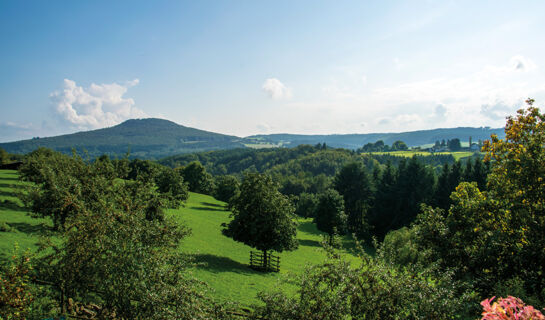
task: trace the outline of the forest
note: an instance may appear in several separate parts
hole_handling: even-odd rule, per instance
[[[43,147],[24,155],[12,155],[0,150],[2,164],[21,159],[18,175],[18,202],[1,198],[0,209],[14,208],[48,225],[34,251],[14,246],[12,252],[3,252],[0,279],[0,319],[42,319],[61,315],[92,319],[477,319],[545,319],[539,310],[545,308],[545,115],[528,99],[528,106],[507,119],[504,140],[494,135],[483,143],[482,152],[459,160],[448,154],[405,157],[332,148],[323,143],[286,148],[222,150],[172,156],[157,161],[123,158],[69,156]],[[193,254],[183,250],[187,239],[196,232],[179,220],[173,210],[183,208],[194,194],[209,195],[225,204],[231,219],[217,227],[222,236],[262,252],[260,273],[271,274],[269,257],[285,252],[294,252],[301,244],[297,238],[299,221],[307,221],[323,233],[320,249],[326,258],[308,262],[305,271],[290,278],[290,288],[282,286],[260,292],[251,306],[215,297],[209,286],[190,271],[199,267]],[[0,220],[1,235],[14,227],[9,221]],[[402,150],[408,148],[400,140],[387,150]]]

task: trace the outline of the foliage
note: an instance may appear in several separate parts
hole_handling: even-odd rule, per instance
[[[0,165],[5,164],[10,162],[10,157],[9,155],[4,149],[0,148]]]
[[[330,189],[319,196],[318,204],[316,208],[316,213],[315,220],[318,230],[325,232],[329,235],[329,239],[331,240],[334,234],[344,234],[346,230],[347,217],[344,211],[344,201],[342,196],[334,189]]]
[[[21,179],[36,183],[27,187],[27,192],[20,194],[21,200],[39,217],[52,217],[55,229],[62,229],[67,219],[72,216],[76,215],[83,210],[85,199],[90,203],[101,198],[105,190],[98,187],[106,178],[100,175],[98,170],[86,165],[79,157],[69,157],[49,150],[39,149],[27,157],[20,169]]]
[[[443,279],[433,279],[423,275],[398,270],[391,267],[379,260],[363,255],[359,265],[354,267],[339,255],[330,251],[329,258],[325,263],[309,267],[300,277],[298,293],[294,299],[280,292],[269,294],[264,293],[259,296],[265,305],[256,307],[255,318],[261,317],[268,319],[453,319],[462,313],[463,299],[456,296],[456,290],[447,277]]]
[[[408,146],[403,141],[397,140],[392,145],[391,151],[404,150],[408,150]]]
[[[496,301],[492,303],[495,297],[483,300],[481,304],[483,307],[482,320],[545,320],[545,316],[538,310],[534,309],[534,307],[525,305],[521,299],[511,296],[504,298],[500,298]]]
[[[164,198],[168,200],[168,207],[173,208],[178,208],[183,202],[187,200],[188,196],[188,187],[183,178],[178,170],[173,170],[165,166],[157,176],[155,180],[157,186],[157,190]]]
[[[318,196],[313,193],[302,193],[299,197],[296,204],[295,212],[298,216],[305,217],[316,217],[316,211],[318,203]]]
[[[296,238],[296,223],[293,219],[293,208],[289,199],[281,194],[277,189],[270,176],[259,174],[247,174],[242,182],[240,195],[234,201],[233,219],[229,224],[224,225],[223,234],[256,249],[266,252],[270,250],[281,252],[285,250],[290,251],[296,249],[298,244]],[[264,259],[264,268],[266,265],[266,259]]]
[[[353,162],[346,165],[339,171],[335,177],[333,187],[343,196],[344,200],[345,210],[348,217],[347,223],[349,231],[354,231],[363,234],[366,230],[365,220],[364,216],[371,202],[372,190],[371,182],[365,168],[361,162]]]
[[[461,143],[459,139],[457,138],[453,138],[455,139],[448,140],[447,145],[448,149],[449,149],[452,151],[457,151],[461,149]]]
[[[188,184],[190,191],[194,192],[207,194],[211,194],[214,188],[213,180],[210,174],[206,172],[206,169],[200,162],[196,161],[192,162],[186,166],[179,169],[184,179]]]
[[[214,197],[219,200],[225,202],[229,202],[238,196],[240,192],[240,183],[236,177],[231,175],[223,175],[225,176],[220,176],[216,178],[215,188],[214,193]]]
[[[31,260],[28,252],[22,255],[18,255],[16,248],[7,265],[2,266],[2,271],[0,274],[0,318],[13,320],[22,319],[27,319],[28,315],[31,311],[34,296],[30,279],[30,273],[32,270]]]
[[[403,228],[391,231],[386,235],[377,252],[379,257],[386,262],[399,266],[410,266],[415,267],[421,265],[424,258],[424,254],[418,247],[416,241],[416,236],[413,229],[404,226]]]
[[[471,284],[481,296],[489,296],[498,293],[516,293],[522,298],[541,306],[545,303],[545,253],[543,249],[545,242],[545,209],[543,201],[545,195],[545,116],[532,106],[533,100],[528,100],[530,106],[525,110],[519,110],[517,116],[508,118],[506,129],[506,140],[501,140],[493,136],[491,141],[485,141],[484,149],[487,153],[486,160],[492,162],[491,172],[488,177],[488,191],[480,191],[476,183],[461,182],[450,197],[452,204],[447,213],[425,206],[414,227],[419,248],[428,253],[429,262],[437,261],[443,270],[453,270],[455,279]]]

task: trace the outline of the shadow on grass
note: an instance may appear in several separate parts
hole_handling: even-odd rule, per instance
[[[204,211],[213,211],[224,212],[225,210],[223,209],[207,207],[197,207],[193,206],[189,209]]]
[[[8,188],[21,189],[25,187],[24,185],[18,184],[12,184],[4,183],[0,183],[0,188]]]
[[[209,254],[195,254],[194,257],[196,263],[203,263],[197,267],[200,268],[205,269],[215,273],[226,272],[232,272],[249,274],[256,273],[256,271],[250,269],[249,265],[243,264],[233,260],[227,257],[218,256]]]
[[[18,177],[16,175],[15,177],[9,176],[3,176],[5,177],[0,177],[0,180],[5,181],[20,181]]]
[[[25,223],[19,222],[21,223],[8,223],[9,226],[19,231],[30,235],[34,235],[47,236],[52,234],[52,229],[48,226],[42,223],[33,225],[34,224]]]
[[[202,205],[207,206],[215,207],[225,209],[225,206],[220,204],[205,202],[200,202]]]
[[[0,191],[0,196],[11,197],[17,197],[17,193],[16,192]]]
[[[298,240],[300,245],[302,246],[315,247],[322,247],[321,243],[318,241],[314,240],[302,239],[303,240]]]
[[[298,231],[307,233],[315,235],[320,235],[325,234],[317,229],[315,224],[310,221],[305,221],[307,222],[303,222],[299,223],[298,228],[297,226]]]
[[[30,210],[22,206],[20,206],[16,203],[12,201],[8,200],[7,201],[9,202],[4,202],[0,200],[0,209],[13,211],[24,212],[29,212]]]

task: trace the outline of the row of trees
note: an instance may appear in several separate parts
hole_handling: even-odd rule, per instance
[[[374,143],[370,142],[366,144],[361,148],[356,151],[357,153],[368,152],[380,152],[401,151],[408,150],[408,147],[405,142],[399,140],[394,142],[391,147],[390,145],[385,144],[383,140],[379,140]]]
[[[329,187],[334,190],[343,197],[343,207],[339,206],[330,189],[317,194],[303,193],[299,196],[294,198],[296,202],[296,214],[306,217],[314,217],[318,220],[339,221],[346,221],[346,223],[336,225],[337,232],[341,234],[345,231],[356,232],[360,236],[368,239],[372,236],[382,239],[387,232],[409,225],[415,218],[420,209],[420,203],[428,203],[446,210],[452,203],[449,197],[451,193],[461,181],[476,181],[480,186],[485,187],[488,165],[479,159],[468,159],[463,166],[461,162],[456,162],[452,165],[445,163],[437,179],[433,169],[423,164],[417,157],[401,160],[396,168],[389,162],[383,167],[378,167],[370,174],[362,162],[353,162],[346,165],[336,174]],[[339,210],[323,210],[320,206],[335,208]],[[320,230],[328,232],[332,227],[321,228],[319,223]],[[328,211],[330,217],[318,217]],[[331,203],[324,205],[325,199],[329,199]],[[341,215],[346,215],[347,219],[340,219]]]

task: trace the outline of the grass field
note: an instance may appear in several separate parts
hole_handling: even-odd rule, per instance
[[[225,210],[225,204],[209,196],[192,193],[184,208],[168,210],[168,214],[192,229],[192,234],[181,243],[181,251],[194,254],[196,262],[202,263],[191,271],[195,277],[209,284],[213,291],[213,296],[218,299],[236,301],[243,305],[250,305],[258,302],[256,295],[259,291],[266,291],[280,287],[290,292],[294,292],[294,288],[282,281],[286,276],[303,272],[306,265],[322,262],[326,255],[321,247],[322,234],[308,218],[299,220],[298,233],[299,247],[296,251],[280,253],[281,269],[280,273],[263,273],[252,270],[248,266],[250,247],[232,240],[221,234],[221,224],[229,221],[230,212]],[[34,219],[29,216],[16,196],[22,185],[18,180],[16,171],[0,170],[0,223],[5,222],[12,231],[4,232],[0,231],[0,257],[11,253],[16,242],[21,249],[35,249],[39,236],[47,234],[50,224],[47,219]],[[353,250],[353,241],[347,237],[343,239],[343,246],[349,250]],[[356,257],[350,254],[345,254],[350,260],[357,261]]]
[[[281,269],[280,273],[263,273],[252,270],[248,266],[250,247],[226,237],[221,234],[221,224],[229,221],[230,212],[224,209],[224,203],[220,202],[209,196],[192,193],[185,208],[168,211],[179,221],[192,229],[192,235],[181,244],[184,251],[194,253],[197,261],[206,264],[195,269],[194,273],[196,277],[208,283],[215,291],[215,296],[222,300],[232,300],[247,305],[257,302],[256,295],[259,291],[271,290],[280,286],[289,291],[294,291],[287,283],[278,282],[290,274],[299,274],[304,271],[306,265],[312,263],[318,263],[326,257],[321,246],[322,234],[309,219],[299,219],[298,233],[299,247],[296,251],[280,253]],[[343,245],[348,249],[352,249],[352,241],[346,237],[343,241]],[[358,258],[348,254],[349,259],[355,260]]]
[[[442,155],[451,155],[457,160],[464,158],[470,157],[475,153],[470,151],[448,152],[439,152],[433,153],[425,151],[408,150],[407,151],[403,151],[381,152],[371,152],[371,154],[383,155],[381,154],[396,156],[407,157],[411,157],[415,155],[423,156]]]
[[[26,210],[22,207],[22,203],[17,197],[17,192],[22,192],[23,182],[18,180],[17,172],[13,170],[0,170],[0,225],[6,226],[11,230],[7,231],[0,231],[0,258],[5,258],[7,254],[11,254],[16,243],[23,251],[25,248],[35,249],[40,235],[46,235],[49,231],[51,224],[47,219],[36,219],[29,216]]]

